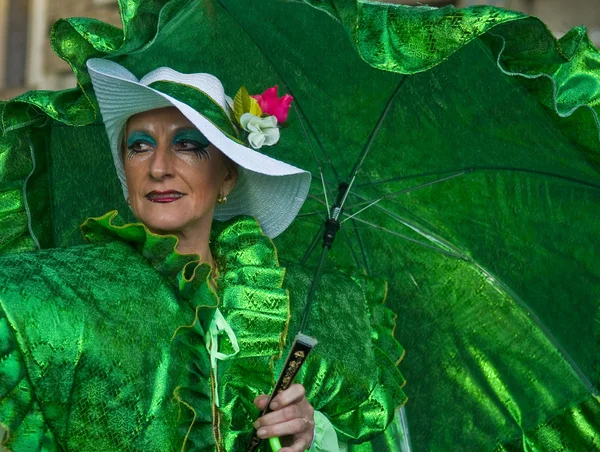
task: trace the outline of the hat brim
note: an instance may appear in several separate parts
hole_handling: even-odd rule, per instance
[[[215,207],[215,219],[222,221],[240,215],[250,215],[258,220],[265,234],[272,238],[284,231],[295,218],[306,198],[310,185],[311,176],[308,172],[260,153],[233,140],[219,129],[214,123],[190,106],[146,85],[158,81],[168,81],[197,87],[219,104],[226,102],[222,86],[218,80],[209,74],[182,74],[169,68],[156,69],[139,80],[129,71],[117,63],[102,59],[89,59],[87,64],[106,129],[117,173],[123,187],[124,195],[128,196],[121,152],[122,135],[128,119],[137,113],[172,106],[178,109],[209,141],[238,166],[238,182],[228,197],[228,203]]]

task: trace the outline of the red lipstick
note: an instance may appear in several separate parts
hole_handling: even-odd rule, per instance
[[[169,203],[174,202],[182,198],[184,194],[174,190],[170,190],[162,191],[155,190],[145,195],[147,199],[152,202],[161,203]]]

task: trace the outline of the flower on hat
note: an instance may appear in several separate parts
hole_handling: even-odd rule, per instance
[[[242,86],[235,95],[233,103],[233,109],[235,118],[241,126],[240,120],[242,115],[246,113],[249,113],[257,117],[261,117],[263,113],[257,101],[250,96],[244,86]]]
[[[240,118],[240,124],[244,130],[248,132],[248,141],[251,147],[255,149],[260,149],[263,145],[270,146],[275,144],[279,141],[280,135],[279,129],[277,125],[277,120],[275,116],[259,117],[251,113],[244,113]]]
[[[233,108],[234,117],[241,127],[247,134],[246,138],[251,147],[255,149],[260,149],[263,145],[270,146],[275,144],[279,141],[280,135],[278,124],[284,122],[287,118],[290,106],[293,99],[292,96],[286,95],[279,99],[277,95],[277,86],[267,89],[262,95],[254,96],[250,96],[245,87],[242,86],[234,97]]]
[[[288,115],[293,99],[292,95],[286,94],[282,97],[278,97],[278,87],[277,85],[265,90],[262,94],[249,96],[256,100],[263,113],[270,115],[274,115],[279,123],[284,123],[287,119]]]

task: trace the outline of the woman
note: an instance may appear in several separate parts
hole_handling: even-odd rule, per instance
[[[232,110],[218,79],[208,74],[181,74],[164,67],[151,72],[139,80],[123,67],[107,60],[93,59],[87,61],[117,170],[132,211],[141,224],[120,225],[116,212],[86,222],[81,228],[90,245],[4,257],[0,272],[3,284],[1,341],[6,358],[1,365],[0,419],[10,433],[6,445],[16,451],[40,448],[84,450],[245,450],[254,429],[260,438],[290,437],[288,451],[338,449],[333,424],[344,438],[357,441],[384,430],[403,401],[402,378],[394,364],[402,352],[392,339],[393,317],[379,303],[372,284],[340,274],[329,274],[325,282],[354,297],[351,321],[340,334],[328,333],[308,361],[299,383],[277,395],[270,403],[271,413],[258,418],[258,410],[264,410],[278,370],[290,324],[290,308],[300,310],[306,269],[290,267],[285,275],[270,239],[290,224],[307,194],[310,174],[261,154],[248,146],[278,142],[277,117],[261,113],[247,97],[242,104],[254,106],[252,112]],[[323,299],[317,330],[328,331],[344,306],[330,305]],[[391,323],[372,327],[378,332],[372,337],[369,312],[386,315]],[[353,337],[362,356],[347,359],[347,336]],[[213,217],[226,221],[213,227]],[[381,356],[381,350],[389,350],[390,356]]]

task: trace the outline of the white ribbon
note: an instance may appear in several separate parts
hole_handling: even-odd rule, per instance
[[[217,366],[217,360],[226,360],[231,358],[237,354],[240,349],[234,332],[218,308],[217,308],[208,329],[208,339],[206,342],[206,347],[209,353],[215,385],[215,403],[218,408],[220,406],[219,401]],[[219,337],[224,332],[227,334],[228,338],[231,343],[235,353],[229,354],[225,354],[218,351],[219,347],[218,341]]]

